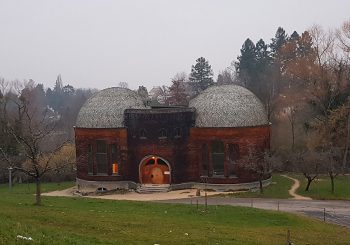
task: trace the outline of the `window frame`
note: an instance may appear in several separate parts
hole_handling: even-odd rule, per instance
[[[95,155],[96,175],[109,175],[109,170],[108,172],[109,166],[109,162],[108,145],[107,140],[103,139],[98,139],[96,140],[95,141],[96,146]],[[100,158],[98,161],[99,156],[104,156],[105,160],[104,161],[105,166],[104,167],[105,172],[99,171],[99,166],[101,166]],[[103,143],[105,152],[99,152],[99,143]]]

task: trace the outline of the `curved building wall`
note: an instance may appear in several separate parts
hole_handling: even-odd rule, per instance
[[[77,165],[77,178],[86,180],[97,181],[117,181],[130,178],[126,175],[127,171],[127,153],[128,155],[127,146],[127,129],[95,129],[75,128],[76,159]],[[113,173],[113,163],[118,165],[114,170],[118,170]],[[98,167],[100,162],[103,167],[99,171]]]
[[[270,125],[263,125],[265,126],[232,128],[192,128],[190,131],[189,154],[189,161],[191,164],[187,174],[198,181],[219,184],[230,184],[250,182],[257,180],[257,176],[253,172],[242,167],[250,150],[254,150],[262,152],[270,148]],[[215,157],[221,153],[221,164],[219,173],[215,173]],[[223,152],[216,152],[213,148],[219,142],[223,148]],[[207,149],[207,154],[205,154],[203,149]]]

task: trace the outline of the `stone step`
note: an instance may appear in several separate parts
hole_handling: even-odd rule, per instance
[[[137,192],[141,194],[153,193],[162,192],[168,192],[169,190],[170,185],[166,185],[148,184],[144,184],[139,186],[136,191]]]

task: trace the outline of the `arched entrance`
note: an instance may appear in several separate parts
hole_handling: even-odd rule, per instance
[[[153,156],[148,156],[144,158],[141,162],[139,166],[140,182],[142,184],[170,184],[171,178],[170,170],[170,166],[168,162],[164,159],[160,157],[152,155]]]

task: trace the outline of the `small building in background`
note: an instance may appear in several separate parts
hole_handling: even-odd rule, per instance
[[[191,100],[188,107],[152,106],[143,103],[142,99],[134,92],[128,89],[115,87],[102,90],[87,100],[78,115],[75,130],[75,134],[77,165],[77,183],[79,190],[93,191],[99,188],[112,189],[133,189],[150,191],[189,188],[207,188],[217,190],[227,190],[248,189],[258,187],[258,178],[256,173],[244,167],[245,161],[250,161],[247,156],[251,151],[258,152],[263,152],[269,149],[270,141],[270,127],[264,107],[255,95],[243,87],[234,85],[223,85],[210,87]],[[264,176],[268,183],[270,176]]]

